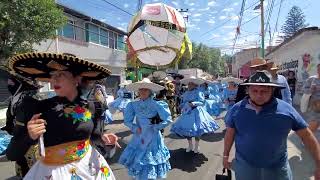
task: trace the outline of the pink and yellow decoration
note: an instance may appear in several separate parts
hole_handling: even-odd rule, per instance
[[[69,107],[65,108],[64,111],[64,115],[68,118],[74,119],[73,120],[73,124],[77,123],[78,122],[86,122],[90,120],[91,120],[92,116],[90,111],[89,110],[78,105],[77,106]]]
[[[184,55],[191,58],[192,44],[189,39],[186,32],[186,25],[183,16],[174,8],[162,3],[156,3],[154,4],[146,4],[133,18],[129,24],[128,29],[129,35],[127,41],[129,52],[129,56],[133,56],[143,64],[157,67],[168,65],[180,59]]]

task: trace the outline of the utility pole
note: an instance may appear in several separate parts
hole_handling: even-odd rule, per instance
[[[264,8],[263,1],[265,0],[260,0],[261,17],[261,58],[265,59],[263,58],[265,58],[265,54],[264,41],[264,33],[265,35],[264,30]]]

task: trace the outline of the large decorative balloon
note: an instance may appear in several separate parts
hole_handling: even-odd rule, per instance
[[[192,45],[186,33],[186,25],[183,16],[174,8],[161,3],[156,3],[154,4],[146,4],[133,18],[128,27],[129,35],[127,41],[129,51],[129,55],[137,57],[139,61],[146,65],[157,66],[157,67],[167,65],[174,62],[182,57],[184,53],[189,53],[187,54],[191,59],[191,53]]]

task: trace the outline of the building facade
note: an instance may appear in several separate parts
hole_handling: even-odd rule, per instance
[[[125,71],[127,64],[126,59],[125,42],[126,32],[118,29],[100,21],[64,6],[59,5],[64,11],[64,13],[68,20],[65,26],[57,30],[57,38],[44,41],[37,45],[34,45],[34,49],[39,52],[69,53],[104,66],[111,70],[112,75],[106,80],[105,84],[108,92],[111,93],[115,93],[119,83],[125,79]],[[50,86],[46,86],[40,91],[50,91]]]
[[[311,27],[302,29],[295,34],[289,39],[285,41],[278,46],[271,50],[265,57],[276,63],[280,68],[279,72],[285,75],[289,70],[295,72],[297,80],[296,95],[294,99],[294,103],[297,104],[300,102],[300,98],[302,94],[302,89],[303,83],[310,75],[315,75],[317,70],[316,66],[320,63],[320,29],[317,27]]]
[[[232,74],[235,78],[236,77],[246,78],[250,76],[250,70],[249,65],[250,67],[250,61],[255,58],[259,56],[260,48],[251,48],[249,49],[245,49],[241,51],[236,53],[232,62]]]

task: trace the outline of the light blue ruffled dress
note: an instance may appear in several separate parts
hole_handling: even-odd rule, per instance
[[[110,110],[114,111],[119,110],[121,112],[123,112],[126,107],[128,104],[128,103],[132,101],[133,97],[133,93],[127,90],[126,88],[122,87],[117,91],[117,96],[118,96],[114,101],[109,104],[109,106]]]
[[[205,98],[205,106],[204,106],[207,112],[212,116],[218,116],[220,114],[220,110],[221,100],[218,95],[218,91],[213,87],[209,85],[207,86],[209,87],[205,87],[203,86],[199,87],[199,90],[204,94]]]
[[[237,94],[237,89],[233,90],[231,90],[227,88],[226,88],[224,96],[225,97],[227,110],[231,109],[232,107],[235,103],[236,98]]]
[[[133,134],[133,136],[126,148],[120,156],[119,163],[125,166],[128,170],[128,174],[138,180],[158,179],[165,178],[167,173],[171,168],[169,161],[170,155],[168,148],[164,145],[164,139],[159,131],[169,125],[172,121],[171,114],[167,103],[160,101],[156,101],[150,98],[146,100],[141,100],[130,102],[124,112],[124,124],[129,127]],[[154,117],[158,114],[162,121],[158,124],[152,124],[150,118]],[[141,134],[136,133],[138,128],[142,130]]]
[[[0,130],[0,155],[2,155],[6,152],[5,151],[7,148],[11,140],[12,136],[7,133],[7,132]]]
[[[186,91],[183,95],[182,99],[183,98],[181,106],[182,108],[182,112],[181,116],[179,116],[175,123],[172,125],[171,132],[176,134],[182,137],[199,137],[204,134],[211,133],[212,133],[218,129],[219,129],[219,126],[205,109],[204,107],[205,103],[205,99],[203,93],[197,89],[195,89],[191,91]],[[192,108],[188,103],[191,103],[196,107]]]

